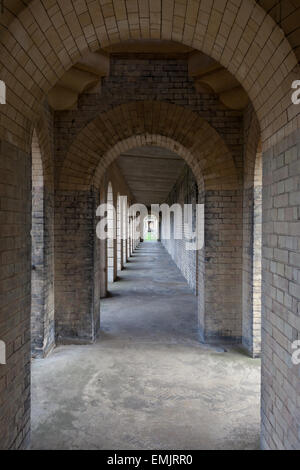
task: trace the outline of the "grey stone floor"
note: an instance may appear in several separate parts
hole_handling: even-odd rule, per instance
[[[249,359],[236,349],[227,350],[201,345],[198,340],[196,300],[179,271],[160,243],[144,243],[136,252],[121,274],[118,282],[110,286],[111,295],[101,303],[101,333],[96,345],[58,347],[46,360],[34,360],[32,369],[32,449],[104,449],[108,450],[141,449],[259,449],[260,361]]]

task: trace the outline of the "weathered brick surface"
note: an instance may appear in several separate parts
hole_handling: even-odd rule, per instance
[[[262,160],[259,124],[253,109],[250,105],[245,113],[244,120],[244,161],[243,206],[243,345],[250,355],[254,357],[260,356],[261,350],[261,270],[262,272],[261,259],[262,229]]]
[[[157,56],[138,54],[114,55],[111,59],[110,76],[104,79],[100,94],[87,94],[80,97],[77,110],[56,113],[55,125],[56,135],[56,162],[58,174],[66,156],[69,147],[79,133],[90,122],[94,120],[102,113],[106,113],[111,109],[132,102],[164,102],[184,107],[195,112],[209,123],[221,136],[231,152],[241,179],[242,159],[242,112],[226,109],[219,101],[216,95],[196,93],[193,80],[188,75],[188,58],[178,58],[170,59]],[[128,121],[131,116],[127,116]]]
[[[198,289],[198,278],[197,280],[198,263],[197,259],[198,255],[198,251],[186,251],[186,239],[179,240],[175,239],[175,229],[176,231],[174,214],[171,214],[171,238],[170,240],[162,238],[162,242],[165,247],[186,279],[193,292],[197,295]],[[184,225],[188,221],[184,219],[184,204],[192,204],[193,208],[193,217],[191,230],[195,231],[195,219],[196,205],[198,202],[198,188],[197,183],[189,167],[186,167],[183,173],[172,190],[166,202],[170,207],[174,204],[178,204],[182,207],[183,215],[180,229],[184,234]]]
[[[121,212],[117,218],[118,210],[118,195],[127,197],[127,202],[129,206],[134,202],[133,196],[122,173],[115,161],[109,166],[100,182],[99,187],[101,202],[104,203],[108,203],[108,202],[114,206],[116,218],[114,221],[111,214],[108,216],[110,233],[114,235],[115,239],[107,240],[101,243],[103,256],[101,257],[100,270],[102,274],[102,292],[101,297],[105,297],[107,294],[107,281],[113,282],[117,279],[118,271],[121,265],[117,266],[118,256],[118,248],[119,252],[120,264],[123,257],[122,266],[123,266],[129,256],[127,252],[127,241],[125,240],[121,244],[120,235],[121,235],[120,228]],[[125,218],[126,215],[123,210],[123,215]]]
[[[202,319],[203,339],[213,341],[228,340],[232,342],[240,342],[242,334],[242,305],[241,301],[242,283],[242,195],[240,190],[234,191],[207,191],[205,195],[205,275],[204,280],[205,305],[204,318]]]
[[[172,39],[203,51],[219,62],[237,78],[248,93],[256,111],[260,127],[264,153],[263,201],[263,359],[262,444],[264,448],[300,448],[299,429],[299,371],[290,364],[290,342],[299,335],[299,189],[299,108],[291,103],[291,82],[299,77],[297,58],[282,30],[292,31],[285,21],[278,26],[254,0],[233,0],[218,2],[175,0],[171,9],[167,2],[106,2],[82,0],[73,5],[74,12],[70,14],[67,3],[56,0],[41,2],[13,2],[1,17],[0,48],[1,79],[7,83],[7,105],[1,109],[0,212],[1,220],[0,337],[8,343],[8,364],[0,368],[1,399],[0,418],[0,446],[4,448],[19,448],[24,446],[28,438],[29,424],[30,279],[31,275],[30,250],[30,129],[39,117],[46,93],[78,59],[84,52],[130,38]],[[190,159],[192,146],[184,144],[199,129],[191,127],[189,135],[174,131],[195,118],[192,113],[182,114],[182,119],[163,126],[158,125],[166,115],[146,109],[146,114],[153,117],[156,124],[139,126],[142,106],[116,109],[120,119],[105,113],[106,126],[100,126],[102,144],[93,149],[109,154],[107,165],[112,162],[116,152],[136,143],[147,140],[149,134],[158,136],[156,141],[177,149],[191,166],[199,183],[202,171],[207,178],[207,168]],[[58,221],[63,230],[57,233],[57,265],[67,277],[70,258],[65,245],[73,240],[65,230],[70,217],[72,232],[78,235],[75,245],[86,236],[83,228],[84,222],[92,230],[94,221],[90,215],[90,177],[97,168],[92,149],[86,148],[96,129],[92,128],[83,138],[84,157],[92,163],[88,170],[74,159],[67,160],[68,176],[64,182],[73,193],[65,196],[60,192],[57,199]],[[202,252],[199,273],[199,286],[206,286],[206,264],[210,275],[210,259],[205,262]],[[75,332],[91,337],[93,321],[76,325]],[[93,264],[81,262],[86,281],[98,275]],[[224,188],[218,193],[209,192],[207,198],[237,197],[224,192],[230,188]],[[85,253],[89,262],[95,255],[95,240],[89,240],[89,249]],[[84,216],[68,205],[78,201],[89,212]],[[75,310],[74,297],[76,290],[70,286],[70,319]],[[85,307],[95,305],[92,293],[88,290]],[[64,205],[71,210],[66,220],[61,220]],[[53,188],[43,200],[49,208]],[[75,283],[82,280],[72,265]],[[68,121],[65,131],[75,137]],[[240,201],[233,201],[232,212],[236,211]],[[207,142],[215,141],[206,129]],[[225,211],[224,201],[218,201],[220,210]],[[69,287],[65,277],[62,281],[67,292]],[[144,101],[160,98],[157,93]],[[92,308],[89,312],[91,319],[97,310]],[[201,298],[203,315],[206,298]],[[234,159],[241,171],[241,160]],[[205,158],[212,161],[209,151]],[[61,142],[56,141],[56,153]],[[99,182],[104,174],[99,170]],[[83,187],[75,187],[83,181]],[[170,116],[175,114],[169,107]],[[254,200],[250,193],[248,201]],[[208,232],[214,233],[211,225]]]
[[[96,234],[96,224],[100,221],[96,217],[96,211],[101,201],[112,203],[117,209],[117,193],[113,190],[117,186],[121,194],[128,197],[128,202],[132,203],[132,196],[126,183],[117,166],[113,164],[107,171],[100,188],[92,188],[88,191],[57,191],[55,197],[55,332],[57,343],[79,342],[86,343],[94,341],[98,333],[100,324],[100,296],[105,297],[107,293],[107,281],[112,282],[117,278],[117,240],[108,240],[102,246]],[[115,229],[117,234],[117,225]]]
[[[38,355],[43,350],[44,342],[44,306],[45,304],[44,291],[44,231],[43,227],[44,221],[44,212],[43,203],[44,199],[43,188],[33,188],[32,191],[32,267],[31,290],[31,296],[32,300],[31,309],[31,318],[32,326],[31,330],[32,336],[32,353]]]
[[[58,183],[61,189],[87,189],[92,183],[98,186],[106,169],[115,159],[119,155],[132,148],[141,146],[154,144],[172,150],[185,159],[192,169],[199,185],[205,183],[207,188],[212,189],[220,188],[225,189],[237,188],[240,184],[237,170],[232,153],[218,132],[197,114],[184,107],[159,101],[138,101],[118,106],[107,112],[102,114],[84,128],[77,136],[68,150]]]
[[[13,15],[5,15],[2,20],[5,27],[0,39],[1,43],[2,77],[9,85],[10,102],[11,112],[6,114],[3,122],[4,132],[1,136],[6,136],[9,128],[15,143],[24,146],[24,131],[28,117],[32,120],[40,107],[40,100],[65,72],[88,49],[92,50],[131,38],[142,39],[161,39],[178,41],[193,47],[211,56],[236,76],[251,98],[262,125],[263,141],[268,140],[268,147],[280,141],[283,135],[288,133],[297,126],[297,115],[290,100],[290,84],[293,79],[292,71],[297,66],[297,58],[281,29],[254,0],[232,0],[228,3],[212,2],[200,2],[192,3],[185,0],[174,0],[174,8],[163,2],[150,1],[146,3],[140,0],[134,3],[125,3],[104,4],[98,0],[91,2],[83,1],[73,16],[68,9],[61,8],[59,0],[52,0],[51,5],[37,4],[21,9],[22,20],[16,23]],[[269,113],[274,107],[274,111],[269,117]],[[31,37],[33,29],[36,33]]]
[[[262,446],[266,449],[300,449],[299,436],[300,427],[299,408],[299,395],[300,385],[299,366],[293,365],[291,356],[292,352],[291,346],[292,342],[300,338],[300,324],[299,249],[300,231],[299,212],[300,134],[299,130],[263,155],[263,291],[262,300],[263,304],[262,319]]]
[[[55,200],[55,326],[57,342],[90,342],[94,340],[97,330],[94,320],[100,315],[100,280],[95,275],[95,257],[99,258],[96,238],[95,213],[99,203],[99,191],[91,189],[87,192],[57,192]]]
[[[30,317],[31,291],[30,287],[31,271],[30,257],[31,249],[30,231],[31,221],[31,156],[23,152],[11,144],[2,141],[0,145],[0,172],[1,176],[0,193],[0,254],[1,258],[0,273],[0,339],[6,343],[7,353],[7,362],[6,366],[0,365],[0,449],[25,447],[28,441],[29,435],[30,405]]]
[[[53,154],[50,149],[50,157],[47,153],[46,146],[50,142],[45,142],[46,138],[46,130],[44,126],[38,128],[38,134],[35,130],[33,137],[32,150],[32,225],[31,229],[32,239],[32,265],[31,288],[32,293],[31,316],[31,334],[32,352],[35,357],[43,357],[49,353],[55,344],[54,311],[54,264],[53,260],[54,252],[54,241],[53,234],[54,212],[53,172],[47,167],[47,158],[53,158]],[[42,147],[38,144],[41,138]]]
[[[193,229],[195,231],[195,203],[204,203],[205,209],[205,247],[200,252],[186,251],[185,246],[186,240],[174,240],[174,233],[174,216],[172,219],[171,240],[163,240],[163,244],[171,255],[199,299],[198,309],[200,333],[202,339],[209,342],[220,341],[241,342],[242,334],[242,306],[241,302],[242,282],[242,198],[241,191],[202,191],[198,194],[197,184],[190,170],[186,169],[184,173],[172,190],[167,202],[171,205],[177,203],[181,205],[189,203],[194,206]]]

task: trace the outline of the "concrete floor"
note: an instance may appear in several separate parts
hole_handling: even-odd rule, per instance
[[[58,347],[49,358],[32,362],[32,449],[104,449],[108,450],[173,449],[185,450],[200,449],[259,449],[260,361],[249,359],[237,350],[225,350],[201,345],[198,340],[196,300],[179,271],[160,243],[144,243],[136,252],[121,274],[118,282],[110,286],[111,296],[101,303],[101,335],[96,344],[85,346],[70,346]]]

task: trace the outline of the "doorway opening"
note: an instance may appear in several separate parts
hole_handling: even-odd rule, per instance
[[[158,236],[159,230],[157,217],[152,215],[153,216],[149,216],[145,217],[144,221],[143,230],[143,237],[144,241],[149,242],[157,242],[158,240]]]

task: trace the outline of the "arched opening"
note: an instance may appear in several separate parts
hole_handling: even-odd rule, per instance
[[[173,10],[168,21],[164,3],[144,5],[142,1],[123,13],[109,9],[109,14],[103,2],[90,2],[87,6],[84,29],[78,28],[78,22],[69,22],[58,2],[52,2],[51,9],[38,0],[34,0],[24,8],[17,3],[4,18],[2,45],[3,78],[9,79],[8,102],[2,121],[3,127],[1,149],[4,158],[11,154],[22,170],[26,169],[24,153],[28,155],[28,137],[26,133],[49,88],[88,50],[96,50],[130,37],[166,39],[175,38],[181,43],[207,53],[229,70],[244,87],[254,104],[260,120],[265,154],[264,192],[274,208],[280,198],[279,180],[284,181],[288,177],[298,179],[299,113],[290,100],[291,83],[299,74],[299,67],[293,43],[299,35],[285,29],[292,21],[282,21],[281,13],[286,2],[279,2],[280,20],[277,16],[278,9],[261,6],[269,2],[237,1],[233,12],[228,4],[221,8],[217,2],[188,4]],[[298,403],[290,399],[288,408],[280,405],[289,399],[288,392],[278,404],[278,391],[281,387],[283,376],[294,388],[289,395],[293,396],[299,384],[298,370],[292,370],[288,360],[290,342],[298,333],[297,313],[299,282],[286,274],[298,267],[298,227],[293,215],[297,208],[297,196],[293,194],[294,186],[284,182],[288,189],[284,224],[280,211],[265,211],[264,218],[265,255],[264,264],[264,309],[265,313],[263,391],[263,428],[262,445],[266,448],[299,447]],[[70,191],[90,191],[90,179],[95,169],[89,164],[107,151],[104,144],[101,151],[86,155],[79,166],[75,160],[67,162],[63,191]],[[13,253],[4,252],[3,259],[16,255],[21,257],[22,275],[16,274],[13,279],[22,293],[15,303],[13,313],[18,315],[21,310],[28,321],[29,309],[24,281],[29,277],[29,246],[24,250],[23,244],[17,243]],[[230,286],[224,282],[223,288],[206,289],[205,301],[221,317],[207,322],[206,327],[214,338],[216,324],[225,337],[229,335],[223,310],[214,308],[216,297],[226,298]],[[27,418],[28,413],[24,413],[23,423],[17,426],[17,415],[8,402],[9,416],[5,442],[12,446],[24,441],[24,432],[28,433]],[[283,290],[278,292],[277,278],[272,271],[274,264],[273,254],[280,246],[273,247],[274,240],[281,241],[290,232],[294,239],[285,242],[282,264]],[[205,261],[208,266],[206,281],[223,278],[226,261],[216,276],[211,267],[216,260],[212,253],[205,252]],[[16,209],[8,210],[25,229],[25,233],[29,235],[29,217],[24,219],[23,203]],[[236,317],[238,321],[232,331],[238,336],[240,325],[239,308],[235,304],[230,311],[230,318]],[[67,33],[57,35],[54,49],[53,34],[57,28],[56,6],[61,12],[59,24]],[[5,323],[17,345],[21,330],[11,326],[11,316]],[[208,229],[209,243],[217,249],[222,240]],[[16,180],[15,188],[22,184],[20,194],[28,195],[28,186],[26,178]],[[13,353],[17,361],[26,354],[28,347],[25,343]],[[287,15],[298,13],[294,2],[288,2]],[[236,268],[228,276],[240,287]],[[108,118],[105,136],[110,136],[113,121]],[[216,168],[208,175],[204,172],[206,182],[219,172]],[[143,137],[149,130],[136,126],[138,135]],[[239,247],[233,256],[228,247],[232,260],[241,259]],[[57,162],[58,174],[63,167],[61,154]],[[160,131],[156,133],[170,139],[174,134]],[[210,193],[209,204],[213,204],[213,198],[226,196]],[[10,308],[10,294],[4,291],[6,304]],[[115,140],[130,138],[130,133],[125,132]],[[18,380],[23,381],[25,373],[22,369],[18,374]],[[75,321],[71,333],[83,325]],[[30,36],[33,30],[37,32],[38,41]],[[70,290],[67,280],[63,280],[65,291]],[[236,195],[228,196],[233,206]],[[26,338],[26,327],[24,322],[22,337]],[[214,117],[218,120],[219,112],[214,108]],[[12,58],[11,51],[22,51]],[[24,26],[24,20],[33,27],[29,29]],[[108,148],[115,143],[107,138]],[[283,171],[280,167],[282,160],[286,166]],[[226,239],[232,238],[232,234],[226,233]],[[279,331],[274,335],[274,323]],[[15,75],[10,74],[14,63]],[[4,187],[8,186],[5,172]],[[233,286],[232,297],[237,299]],[[188,141],[194,133],[190,129]],[[68,259],[63,267],[73,262]],[[53,63],[57,66],[53,76]],[[239,139],[231,138],[235,145]],[[70,258],[75,255],[70,248]],[[62,187],[57,185],[58,195]],[[274,159],[278,167],[274,170]],[[153,118],[149,112],[149,122]],[[77,264],[77,274],[81,270]],[[226,306],[230,309],[227,297]],[[238,245],[241,238],[236,237]]]
[[[160,344],[173,343],[177,341],[188,342],[202,348],[201,341],[214,343],[221,335],[221,341],[236,342],[242,333],[238,330],[241,320],[238,316],[238,303],[228,312],[228,303],[232,307],[232,293],[238,296],[238,284],[241,266],[237,264],[240,257],[240,224],[231,225],[238,211],[240,202],[234,162],[225,144],[212,132],[211,139],[202,151],[202,145],[209,131],[202,121],[195,130],[195,143],[190,139],[194,134],[188,127],[187,136],[182,131],[183,121],[172,123],[172,133],[179,141],[160,134],[133,135],[114,145],[98,159],[99,167],[93,168],[91,180],[86,174],[80,179],[83,185],[89,180],[91,184],[85,198],[89,201],[94,187],[101,186],[103,178],[108,181],[107,202],[117,207],[116,191],[123,195],[120,182],[122,175],[127,182],[132,196],[132,202],[143,202],[147,207],[153,203],[167,202],[171,205],[178,203],[181,208],[186,204],[192,204],[191,220],[182,210],[180,220],[171,216],[171,237],[167,251],[161,245],[167,246],[167,240],[162,236],[162,245],[152,243],[146,252],[142,246],[135,250],[134,236],[136,220],[132,215],[128,215],[129,255],[134,254],[125,271],[120,272],[120,279],[110,285],[110,296],[101,306],[101,330],[103,340],[136,341],[156,341]],[[206,217],[208,240],[205,250],[191,251],[186,250],[185,241],[177,239],[177,233],[188,225],[187,232],[194,231],[195,203],[201,203],[203,199],[207,201]],[[76,142],[74,149],[70,149],[71,158],[77,155],[78,172],[85,156],[101,155],[96,142],[91,147],[89,139],[84,138],[84,144]],[[113,264],[117,258],[114,223],[109,223],[109,231],[114,244],[112,252]],[[113,173],[110,165],[116,162],[122,172],[109,179]],[[167,106],[168,112],[179,115],[180,109]],[[108,220],[120,221],[120,216],[108,214]],[[64,173],[61,177],[63,198],[66,180]],[[94,133],[102,142],[101,125]],[[182,145],[180,141],[188,142],[190,150]],[[127,175],[130,160],[135,162]],[[232,246],[233,232],[236,236],[237,242]],[[159,113],[161,107],[154,106],[154,111]],[[231,279],[237,280],[236,291]],[[192,114],[194,126],[197,121],[196,116]],[[172,253],[174,264],[166,251]],[[126,165],[122,166],[121,158],[126,160]],[[159,122],[160,114],[152,121]],[[215,217],[214,209],[222,216]],[[225,170],[224,179],[222,175],[223,163]],[[114,109],[110,113],[110,120],[114,115]],[[81,195],[84,191],[84,186],[80,186]],[[138,166],[143,162],[143,172]],[[134,108],[132,103],[130,109],[132,113]],[[64,171],[69,172],[69,164]],[[84,154],[78,153],[80,148]],[[122,130],[120,124],[117,129]],[[206,270],[209,275],[206,279]]]
[[[199,343],[199,327],[205,328],[204,324],[198,320],[197,294],[198,272],[198,258],[201,250],[186,251],[186,244],[191,241],[186,232],[192,232],[186,228],[195,229],[196,204],[200,201],[197,181],[193,172],[186,161],[172,149],[156,144],[154,137],[149,137],[149,143],[137,146],[128,142],[128,149],[122,144],[123,152],[115,156],[115,162],[111,164],[102,178],[106,179],[113,174],[114,179],[108,184],[108,203],[113,201],[112,189],[119,181],[116,216],[117,222],[117,252],[118,276],[115,283],[110,286],[110,296],[102,302],[101,313],[101,332],[109,332],[113,339],[127,334],[133,342],[152,337],[156,335],[159,341],[169,341],[173,334],[179,334],[183,337]],[[121,235],[122,231],[121,220],[125,221],[124,230],[127,235],[126,240],[127,258],[130,262],[121,271]],[[179,292],[170,285],[162,297],[161,293],[165,282],[174,277],[180,287]],[[187,296],[189,306],[186,312],[180,308],[180,288]],[[176,214],[176,222],[178,226],[174,228],[173,208],[177,204],[180,214]],[[190,204],[192,208],[192,220],[187,216],[191,215],[184,208]],[[127,199],[127,212],[122,213],[121,206],[125,204]],[[127,192],[123,182],[121,193],[120,182],[123,178],[127,185]],[[153,308],[153,299],[156,295],[157,308]],[[170,215],[165,211],[165,207],[171,207]],[[194,286],[193,293],[187,285]],[[170,237],[167,227],[170,221]],[[149,286],[152,291],[152,296],[148,293]],[[108,212],[108,223],[112,217]],[[112,234],[112,223],[108,231]],[[182,239],[178,238],[182,228]],[[131,204],[128,200],[129,193],[131,197]]]
[[[158,241],[159,235],[159,225],[157,217],[153,215],[150,215],[144,218],[143,229],[143,240],[147,242],[154,242]]]
[[[170,181],[165,180],[163,175],[179,161],[187,164],[195,182],[190,182],[188,175],[185,182],[192,187],[184,197],[179,196],[181,206],[189,200],[199,203],[208,202],[207,206],[213,210],[213,206],[218,199],[218,219],[208,212],[205,219],[212,218],[207,224],[207,245],[198,258],[192,250],[189,255],[180,256],[185,251],[181,242],[177,243],[175,230],[173,232],[176,243],[171,249],[173,257],[196,294],[200,284],[207,294],[199,296],[199,327],[201,340],[212,342],[219,341],[240,342],[242,337],[240,313],[242,309],[239,289],[241,284],[241,275],[242,223],[233,224],[232,220],[238,213],[241,218],[241,196],[239,192],[239,179],[233,154],[220,134],[197,114],[183,107],[168,103],[148,102],[141,101],[119,106],[99,116],[82,130],[68,151],[60,178],[60,187],[62,191],[67,184],[71,168],[76,167],[80,174],[79,189],[84,190],[89,183],[95,186],[100,185],[106,170],[115,160],[120,166],[121,172],[129,184],[135,185],[136,201],[140,200],[139,195],[154,191],[156,198],[153,202],[163,202],[171,190]],[[152,187],[151,169],[145,171],[153,156],[150,152],[168,154],[169,164],[157,169],[156,186]],[[132,218],[128,214],[128,257],[133,253],[134,247]],[[140,175],[133,173],[141,154],[146,165]],[[115,132],[108,133],[107,124],[108,119],[112,123],[116,121]],[[117,159],[120,155],[129,164],[122,168],[122,162]],[[237,240],[231,244],[232,232],[236,233]],[[143,148],[151,154],[143,156]],[[149,201],[144,197],[144,204],[149,206]],[[89,162],[89,169],[85,167],[87,157]],[[136,136],[136,128],[143,130]],[[188,266],[183,260],[189,257]],[[219,270],[218,275],[214,275],[215,269]],[[185,225],[183,218],[179,226]],[[150,112],[154,118],[148,119]],[[130,181],[130,175],[134,177],[134,181]],[[72,169],[72,181],[75,174]],[[129,114],[131,121],[126,120]],[[189,269],[190,262],[193,267]]]
[[[32,242],[31,261],[32,266],[31,283],[31,338],[32,356],[38,357],[42,356],[44,351],[45,323],[45,295],[44,262],[44,180],[42,159],[41,150],[36,132],[34,129],[32,140],[32,217],[31,238]]]

